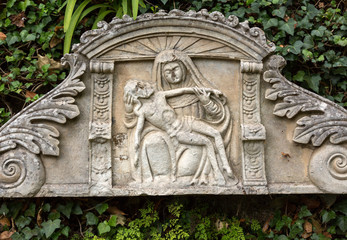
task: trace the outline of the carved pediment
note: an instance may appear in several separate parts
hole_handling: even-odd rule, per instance
[[[209,13],[205,10],[185,12],[174,10],[168,13],[143,14],[135,21],[128,16],[99,24],[99,29],[86,32],[81,37],[81,43],[73,46],[74,53],[64,56],[70,64],[70,74],[63,83],[14,117],[0,129],[0,197],[25,196],[105,196],[187,194],[242,194],[347,192],[347,111],[333,103],[287,81],[280,72],[285,63],[283,57],[271,55],[275,48],[273,44],[267,41],[261,28],[249,28],[248,22],[239,22],[235,16],[225,17],[219,12]]]

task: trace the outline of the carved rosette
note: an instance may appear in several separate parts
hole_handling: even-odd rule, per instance
[[[29,196],[34,196],[40,189],[45,182],[45,169],[42,163],[40,155],[59,156],[59,150],[58,143],[59,131],[48,122],[54,122],[62,124],[68,119],[72,119],[76,117],[80,114],[78,107],[74,104],[75,100],[74,97],[85,89],[84,84],[79,79],[83,74],[86,68],[84,61],[78,59],[77,55],[72,54],[70,55],[65,55],[62,60],[63,64],[68,63],[70,66],[70,74],[61,84],[39,100],[23,110],[14,117],[0,129],[0,195],[8,197]]]
[[[103,194],[111,194],[112,182],[111,144],[112,104],[112,88],[113,80],[114,62],[103,62],[95,60],[90,62],[90,67],[92,74],[92,93],[93,91],[91,107],[92,107],[89,138],[91,142],[91,174],[90,191],[92,195]]]
[[[260,89],[260,76],[263,67],[262,63],[246,61],[241,61],[242,85],[242,104],[241,109],[242,113],[241,117],[242,121],[241,127],[242,129],[243,151],[242,159],[243,169],[243,186],[266,186],[267,184],[264,159],[264,150],[265,130],[264,126],[261,124],[259,95]]]

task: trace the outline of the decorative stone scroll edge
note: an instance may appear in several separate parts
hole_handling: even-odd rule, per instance
[[[221,24],[228,27],[233,30],[247,37],[252,41],[264,48],[268,53],[273,52],[276,48],[275,44],[267,40],[264,32],[260,28],[256,27],[249,28],[249,21],[240,22],[236,16],[232,15],[227,18],[221,13],[216,11],[211,13],[209,13],[205,8],[198,12],[191,10],[187,12],[182,11],[177,9],[174,9],[167,13],[163,10],[159,10],[159,12],[155,13],[146,13],[141,15],[137,17],[136,22],[145,21],[155,19],[165,19],[176,18],[178,17],[184,19],[198,19],[202,21],[206,21]],[[72,45],[73,51],[77,52],[83,49],[85,45],[101,37],[105,34],[112,30],[116,31],[124,25],[134,22],[135,20],[128,15],[124,15],[122,19],[116,18],[116,17],[109,23],[104,21],[100,21],[97,25],[98,29],[88,31],[82,34],[80,39],[81,43]]]
[[[290,82],[281,75],[280,70],[287,64],[283,57],[277,55],[273,55],[267,60],[266,65],[267,70],[263,73],[263,79],[273,86],[265,91],[265,98],[274,101],[278,100],[275,105],[273,114],[280,117],[292,118],[301,112],[313,112],[320,113],[320,115],[312,115],[303,117],[297,120],[297,126],[295,129],[293,137],[293,141],[298,143],[305,144],[311,142],[313,146],[321,146],[324,141],[329,137],[332,144],[339,144],[347,141],[347,110],[328,100],[306,90]]]
[[[74,97],[85,89],[85,84],[78,79],[85,73],[86,65],[83,60],[79,60],[77,54],[67,54],[62,59],[62,64],[70,64],[70,73],[66,79],[57,87],[49,93],[16,115],[0,129],[0,195],[9,197],[12,196],[33,196],[38,192],[45,181],[45,170],[41,160],[40,154],[44,155],[59,156],[59,150],[58,143],[59,131],[47,122],[54,122],[64,124],[67,119],[72,119],[76,117],[80,114],[78,107],[75,103]]]
[[[347,193],[347,150],[345,142],[347,141],[347,111],[343,108],[332,102],[306,90],[290,82],[281,75],[280,71],[285,66],[286,62],[284,58],[277,55],[269,57],[265,63],[267,69],[262,78],[273,86],[265,91],[265,98],[276,102],[273,113],[277,116],[281,117],[285,116],[290,119],[296,116],[301,112],[310,112],[311,115],[302,117],[296,121],[297,125],[294,131],[293,138],[294,143],[307,144],[311,142],[314,147],[320,147],[313,151],[308,168],[309,177],[314,184],[324,192],[337,193]],[[329,137],[330,143],[326,141]]]

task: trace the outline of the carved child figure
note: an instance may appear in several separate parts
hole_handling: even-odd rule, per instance
[[[214,146],[209,137],[213,138],[217,153],[219,154],[222,164],[222,168],[230,178],[233,174],[228,163],[222,137],[218,131],[206,123],[191,116],[186,116],[182,118],[178,118],[175,112],[167,103],[167,98],[197,91],[196,87],[190,87],[164,91],[155,91],[153,87],[148,83],[136,80],[129,80],[124,88],[124,99],[126,108],[133,107],[134,114],[138,117],[135,135],[135,166],[138,166],[141,135],[146,120],[156,127],[164,131],[176,142],[185,144],[203,146],[206,148],[206,153],[214,172],[214,175],[218,185],[225,185],[225,180],[222,173],[219,169]],[[176,156],[171,156],[172,166],[172,178],[176,181],[176,172],[177,160]],[[218,96],[222,94],[219,90],[204,88],[203,91],[214,94]],[[193,178],[192,183],[195,183]]]

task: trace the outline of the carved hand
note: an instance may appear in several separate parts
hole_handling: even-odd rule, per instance
[[[194,92],[199,99],[200,102],[204,105],[208,104],[210,100],[210,92],[205,91],[209,89],[195,87],[193,88]]]
[[[126,113],[130,113],[134,111],[133,110],[134,105],[133,107],[134,100],[132,96],[130,95],[126,95],[124,98],[125,107],[125,111]]]
[[[213,94],[214,94],[218,97],[223,95],[224,94],[220,91],[216,89],[212,89]]]

